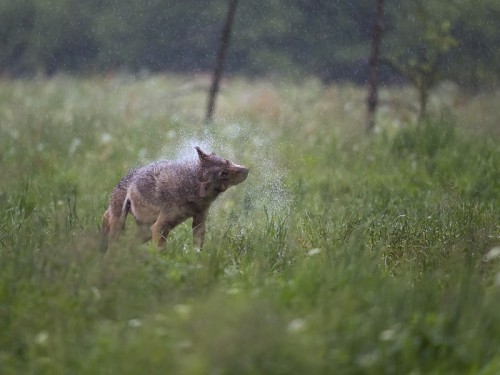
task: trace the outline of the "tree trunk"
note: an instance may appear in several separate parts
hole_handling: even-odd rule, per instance
[[[378,86],[379,64],[379,58],[381,41],[381,37],[384,29],[383,18],[383,0],[376,0],[376,7],[375,18],[372,31],[372,43],[369,61],[368,95],[367,100],[367,131],[372,132],[375,126],[375,120],[376,108],[378,104]]]
[[[429,89],[427,85],[423,84],[422,86],[418,88],[419,94],[419,107],[418,120],[418,124],[421,124],[425,119],[427,115],[427,107],[429,96]]]
[[[230,37],[235,14],[238,2],[238,0],[228,0],[229,2],[224,27],[222,31],[218,53],[217,54],[213,72],[212,83],[209,92],[209,96],[207,109],[205,122],[208,124],[212,121],[215,108],[216,97],[219,90],[219,86],[223,71],[223,67],[226,53],[230,43]]]

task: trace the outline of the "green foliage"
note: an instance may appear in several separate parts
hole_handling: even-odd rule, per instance
[[[313,80],[297,85],[236,80],[228,82],[220,97],[220,113],[233,120],[216,121],[210,129],[196,128],[204,116],[200,105],[206,93],[195,91],[176,96],[180,87],[192,84],[179,77],[154,77],[141,81],[123,77],[88,81],[61,77],[48,81],[2,81],[0,87],[0,226],[0,367],[2,374],[216,373],[227,374],[306,374],[497,373],[500,368],[499,210],[500,150],[492,128],[473,135],[458,119],[434,117],[419,127],[386,125],[370,139],[364,137],[363,112],[354,105],[364,96],[350,86],[323,87]],[[183,156],[198,142],[251,168],[248,181],[222,195],[210,212],[205,251],[192,252],[189,223],[174,229],[165,252],[135,242],[132,222],[120,243],[115,258],[104,260],[99,250],[99,226],[110,190],[128,168],[156,158]],[[490,106],[489,117],[498,116],[498,108]]]
[[[492,39],[491,28],[500,11],[498,3],[489,2],[478,4],[473,1],[456,1],[440,2],[420,0],[416,1],[390,2],[386,5],[387,30],[383,42],[384,55],[383,62],[410,82],[419,91],[419,116],[421,121],[425,119],[430,90],[443,80],[452,80],[462,85],[477,88],[481,85],[496,82],[497,70],[495,66],[490,66],[490,74],[484,73],[484,64],[491,62],[498,49],[491,43],[498,35]],[[483,49],[487,45],[491,46],[492,53]],[[492,81],[482,80],[487,74]]]

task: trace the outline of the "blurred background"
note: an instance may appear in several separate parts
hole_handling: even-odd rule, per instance
[[[49,75],[57,73],[87,74],[122,72],[161,72],[204,73],[212,69],[228,4],[228,0],[185,0],[181,1],[143,0],[120,1],[116,0],[3,0],[0,4],[0,74],[11,77]],[[253,77],[275,75],[288,77],[315,76],[326,82],[341,81],[366,82],[376,1],[304,0],[272,0],[268,1],[240,1],[236,12],[231,41],[225,64],[225,72]],[[500,75],[500,30],[497,23],[500,18],[500,3],[496,0],[453,0],[445,2],[437,0],[385,0],[384,5],[384,29],[381,45],[381,79],[385,82],[411,81],[413,76],[422,71],[437,77],[433,80],[452,80],[467,89],[476,90],[481,87],[498,83]]]

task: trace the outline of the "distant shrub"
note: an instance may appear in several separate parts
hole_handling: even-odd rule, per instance
[[[439,151],[445,149],[455,142],[456,138],[456,129],[452,121],[448,119],[444,119],[437,121],[433,119],[427,120],[418,126],[406,127],[401,129],[394,139],[391,148],[394,153],[402,155],[407,154],[414,154],[418,157],[434,158]]]

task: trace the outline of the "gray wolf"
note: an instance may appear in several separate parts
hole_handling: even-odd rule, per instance
[[[242,183],[247,177],[249,171],[247,167],[235,164],[228,160],[213,154],[206,153],[197,146],[198,159],[194,161],[158,161],[130,171],[118,184],[113,190],[110,196],[109,205],[103,216],[103,250],[108,249],[108,244],[116,239],[124,228],[127,214],[131,213],[136,222],[140,238],[145,242],[151,239],[159,247],[164,246],[167,236],[172,229],[189,218],[192,218],[192,225],[193,241],[196,249],[202,250],[205,232],[205,224],[211,203],[223,192],[230,187]]]

